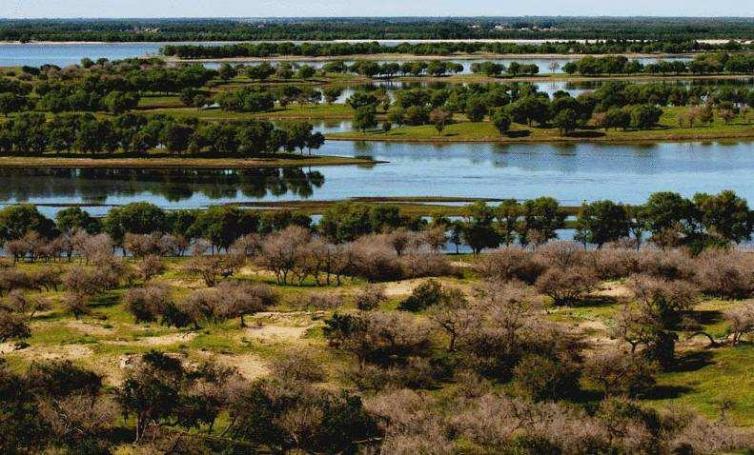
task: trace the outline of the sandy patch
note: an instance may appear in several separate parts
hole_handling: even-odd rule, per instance
[[[593,295],[608,297],[617,298],[631,298],[632,294],[630,290],[625,285],[618,283],[607,283],[600,287]]]
[[[305,326],[297,327],[273,325],[264,325],[260,326],[252,325],[244,330],[244,336],[257,340],[272,341],[294,341],[302,339],[307,331],[311,326]]]
[[[2,342],[4,343],[0,343],[0,355],[3,355],[12,352],[16,350],[16,343],[14,342]]]
[[[407,280],[392,282],[384,283],[385,295],[389,297],[411,294],[416,287],[423,283],[426,279],[413,279]]]
[[[199,353],[207,360],[215,362],[222,365],[236,369],[241,376],[248,380],[253,380],[267,375],[271,372],[263,360],[259,357],[255,355],[249,354],[236,355],[216,354],[204,352]]]
[[[76,360],[92,356],[94,352],[89,346],[77,344],[72,344],[68,345],[56,345],[32,346],[22,349],[12,351],[12,354],[28,360]]]
[[[89,323],[78,320],[70,321],[66,322],[66,327],[81,332],[86,335],[92,335],[105,336],[113,334],[113,329],[106,328],[100,325],[96,324]]]

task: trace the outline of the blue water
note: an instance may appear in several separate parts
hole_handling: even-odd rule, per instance
[[[45,43],[0,43],[0,66],[40,66],[44,64],[54,64],[62,67],[80,63],[82,58],[87,57],[95,60],[99,58],[107,58],[111,60],[148,56],[157,56],[161,47],[168,43],[152,42],[146,43],[59,43],[55,44]],[[553,62],[558,62],[559,68],[555,72],[562,72],[562,65],[575,59],[565,58],[548,59],[540,58],[526,59],[522,58],[494,59],[494,61],[507,65],[513,61],[530,64],[537,64],[541,73],[551,72],[549,65]],[[486,60],[456,60],[464,66],[464,73],[469,73],[472,63]],[[322,61],[312,61],[302,58],[298,63],[306,63],[319,68],[322,64]],[[642,63],[657,62],[657,58],[641,58]],[[211,45],[220,43],[209,42],[205,43],[190,43]]]
[[[366,196],[431,196],[529,199],[541,196],[551,196],[568,205],[600,199],[608,199],[629,203],[641,203],[655,191],[676,191],[689,197],[698,192],[717,192],[730,188],[754,203],[754,143],[666,143],[651,145],[604,145],[584,143],[573,145],[522,144],[515,145],[471,144],[438,145],[393,143],[362,143],[329,141],[318,153],[347,156],[366,155],[389,163],[370,166],[315,167],[296,170],[146,170],[142,169],[122,170],[109,169],[91,170],[0,170],[0,201],[5,204],[27,201],[44,206],[50,213],[65,205],[83,204],[96,213],[106,212],[110,206],[145,200],[169,209],[204,207],[211,204],[295,200],[330,200]]]

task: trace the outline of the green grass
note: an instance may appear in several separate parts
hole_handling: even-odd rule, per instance
[[[678,404],[691,407],[712,418],[720,417],[721,406],[727,402],[732,402],[732,409],[727,413],[733,424],[743,426],[754,426],[754,377],[751,373],[751,366],[754,362],[754,345],[730,347],[690,354],[687,360],[688,367],[686,371],[664,373],[659,376],[658,385],[667,391],[669,397],[651,400],[648,403],[659,406]]]
[[[504,143],[515,142],[581,142],[586,141],[609,142],[662,141],[729,139],[750,138],[754,137],[754,125],[751,118],[737,118],[730,124],[726,124],[717,118],[711,125],[698,125],[693,128],[679,126],[678,117],[688,108],[682,107],[666,108],[657,128],[650,130],[607,131],[590,128],[585,128],[568,135],[563,135],[555,128],[530,127],[526,125],[513,124],[510,134],[503,136],[488,122],[471,123],[457,115],[457,122],[449,125],[441,132],[431,125],[395,127],[387,133],[380,130],[361,132],[351,132],[329,134],[327,139],[340,140],[392,141],[403,142],[498,142]]]

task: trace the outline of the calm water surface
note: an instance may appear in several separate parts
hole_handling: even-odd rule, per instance
[[[105,58],[112,60],[146,56],[157,56],[161,47],[168,43],[154,42],[145,43],[0,43],[0,66],[40,66],[44,64],[54,64],[62,67],[80,63],[82,58],[87,57],[92,59]],[[575,59],[561,58],[553,59],[535,58],[514,58],[510,59],[499,59],[493,60],[507,65],[513,61],[531,64],[537,64],[541,73],[550,72],[549,65],[553,62],[557,62],[560,68],[556,72],[562,72],[562,65]],[[458,60],[464,67],[464,73],[468,73],[472,63],[485,60]],[[308,61],[303,57],[298,63],[306,63],[319,68],[323,63],[319,61]],[[230,43],[204,42],[190,43],[193,44],[217,45]],[[657,58],[641,58],[642,63],[657,62]],[[673,57],[669,59],[688,59],[684,57]],[[385,44],[399,44],[391,41]],[[211,63],[207,66],[218,66]]]
[[[670,190],[689,196],[697,192],[716,192],[730,188],[754,202],[754,143],[746,142],[732,144],[710,143],[659,144],[646,146],[582,144],[568,146],[536,145],[453,144],[447,145],[337,142],[331,140],[318,153],[348,156],[368,156],[390,163],[371,166],[314,167],[299,169],[203,170],[89,169],[27,169],[0,170],[0,201],[4,204],[30,202],[41,205],[48,214],[63,206],[82,203],[96,213],[106,212],[110,206],[137,201],[149,201],[167,209],[204,207],[211,204],[295,200],[329,200],[363,196],[441,196],[527,199],[545,195],[555,197],[565,204],[577,204],[585,200],[609,199],[630,203],[641,203],[651,192]]]

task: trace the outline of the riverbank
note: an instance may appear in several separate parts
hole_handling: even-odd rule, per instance
[[[490,59],[578,59],[587,57],[625,56],[629,58],[692,58],[695,53],[630,53],[608,54],[595,54],[571,53],[567,54],[547,53],[502,53],[481,52],[477,53],[459,53],[443,55],[427,55],[395,53],[360,54],[326,56],[282,55],[262,57],[194,58],[164,57],[165,61],[173,63],[213,63],[217,62],[236,63],[252,63],[276,61],[297,61],[320,62],[343,60],[358,60],[397,61],[420,60],[428,61],[433,60],[467,60]]]
[[[352,165],[371,166],[381,162],[365,158],[361,158],[334,156],[301,156],[293,155],[282,158],[278,157],[262,158],[208,158],[166,157],[133,158],[105,157],[100,158],[84,157],[0,157],[0,168],[23,168],[27,167],[48,168],[115,168],[166,169],[186,168],[209,169],[227,169],[296,167],[319,166],[337,166]]]

